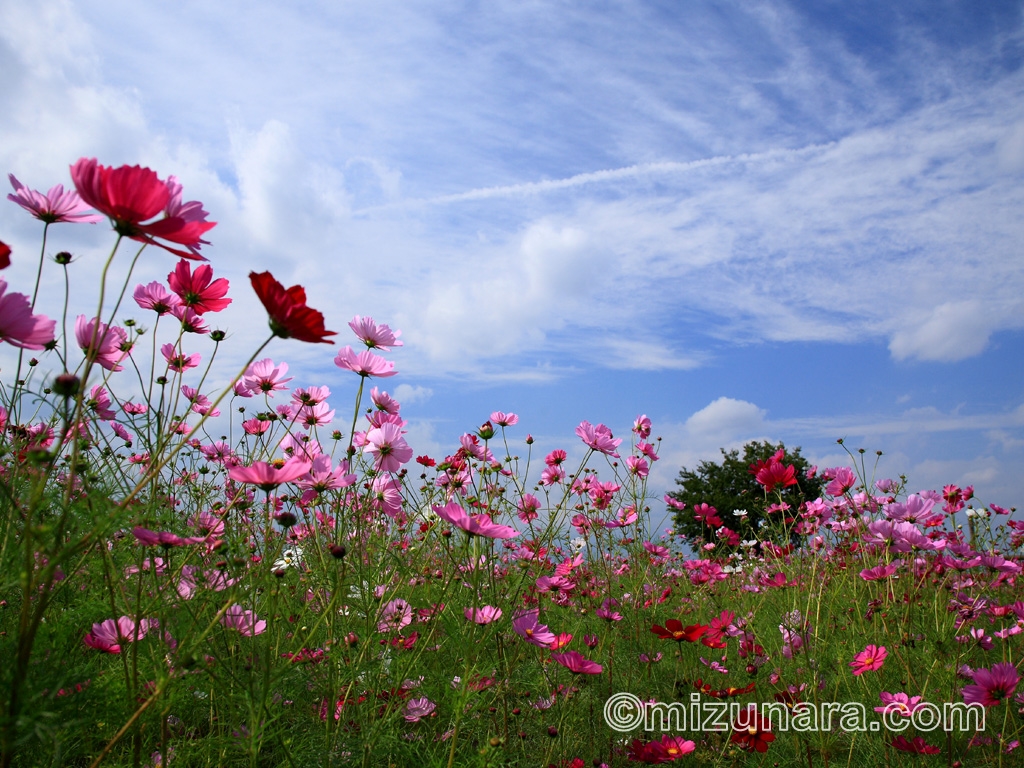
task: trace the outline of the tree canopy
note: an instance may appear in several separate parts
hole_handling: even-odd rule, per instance
[[[768,509],[776,505],[789,505],[772,513],[771,521],[776,522],[795,517],[802,503],[822,496],[824,481],[813,472],[809,478],[810,464],[802,457],[799,446],[790,451],[783,444],[764,441],[752,441],[743,446],[743,452],[721,449],[723,460],[719,463],[701,461],[695,469],[682,468],[676,481],[680,489],[667,494],[676,504],[670,503],[676,530],[692,540],[719,541],[735,546],[742,540],[778,539],[779,535],[770,536],[761,524],[768,521]],[[771,491],[756,478],[758,468],[765,468],[761,476],[772,487]]]

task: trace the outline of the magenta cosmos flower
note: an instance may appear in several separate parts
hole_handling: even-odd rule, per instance
[[[41,315],[33,315],[29,297],[20,293],[6,293],[7,282],[0,277],[0,339],[20,348],[34,350],[43,349],[46,344],[54,340],[55,321]]]
[[[965,703],[970,704],[978,703],[986,707],[996,706],[1012,696],[1019,681],[1019,675],[1014,665],[1008,662],[994,664],[991,670],[977,669],[973,672],[974,685],[965,686],[962,692]]]
[[[233,301],[229,298],[224,298],[229,290],[229,281],[225,278],[213,279],[213,269],[207,264],[199,265],[193,272],[188,261],[180,260],[174,271],[168,274],[168,284],[184,305],[189,307],[197,314],[201,315],[207,312],[217,312],[223,310]]]
[[[855,655],[854,661],[850,662],[849,665],[853,670],[853,674],[857,676],[869,671],[876,671],[881,669],[888,654],[885,646],[868,645],[865,650]]]
[[[143,242],[154,244],[182,257],[195,260],[206,260],[198,252],[199,248],[208,242],[201,239],[203,234],[216,225],[206,220],[207,213],[198,202],[181,203],[181,185],[172,177],[166,181],[161,181],[153,170],[137,166],[123,166],[116,168],[102,166],[94,159],[82,158],[71,167],[72,179],[82,200],[109,218],[118,234]],[[157,239],[184,246],[184,250],[161,243]]]
[[[602,674],[603,668],[600,664],[586,659],[578,651],[570,651],[562,654],[551,654],[551,659],[565,667],[575,674]]]
[[[94,223],[101,221],[103,217],[89,211],[89,207],[82,202],[78,194],[72,190],[65,191],[62,185],[58,184],[50,189],[45,195],[22,185],[13,174],[9,174],[9,179],[15,191],[15,194],[8,194],[8,199],[16,203],[46,224],[64,222]]]
[[[297,459],[293,459],[280,464],[258,461],[254,462],[248,467],[231,467],[228,472],[229,478],[237,482],[253,484],[268,492],[282,484],[292,482],[305,475],[309,472],[312,466],[311,462]]]
[[[542,648],[548,648],[556,638],[547,626],[539,623],[539,612],[536,608],[521,613],[514,618],[512,623],[514,631],[530,643]]]
[[[453,500],[443,507],[434,505],[432,508],[441,518],[472,535],[477,535],[489,538],[504,539],[516,537],[520,534],[511,527],[493,523],[489,516],[483,513],[475,516],[468,515],[459,505],[456,501]]]

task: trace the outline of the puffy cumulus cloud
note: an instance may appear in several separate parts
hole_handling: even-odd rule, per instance
[[[433,396],[433,390],[424,386],[401,383],[396,386],[391,395],[404,406],[410,404],[425,402]]]
[[[752,403],[722,396],[688,418],[685,425],[689,435],[713,438],[720,444],[724,444],[747,435],[753,435],[764,428],[765,411]]]

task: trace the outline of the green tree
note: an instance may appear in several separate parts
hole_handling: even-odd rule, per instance
[[[738,450],[727,451],[721,448],[723,459],[720,464],[704,460],[693,470],[683,467],[676,482],[680,489],[669,493],[670,497],[686,505],[685,510],[673,509],[676,531],[686,534],[691,539],[715,540],[715,527],[695,518],[694,510],[700,503],[714,507],[723,525],[734,531],[744,540],[763,539],[769,536],[760,524],[766,519],[766,509],[773,504],[786,503],[791,508],[783,515],[775,514],[770,522],[777,522],[784,516],[795,516],[803,502],[821,497],[825,483],[817,476],[808,478],[806,473],[810,466],[802,456],[798,447],[790,451],[781,443],[775,444],[765,441],[753,441],[744,445],[742,456]],[[784,451],[780,464],[794,466],[796,484],[767,493],[749,470],[753,464],[770,460],[780,450]],[[739,511],[746,511],[747,515],[735,515]]]

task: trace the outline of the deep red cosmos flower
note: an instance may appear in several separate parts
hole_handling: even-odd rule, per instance
[[[731,742],[739,744],[748,751],[766,752],[770,743],[776,739],[775,734],[771,732],[771,724],[769,719],[764,717],[759,714],[755,705],[750,705],[746,710],[740,713],[733,725],[733,733],[731,737]]]
[[[701,692],[714,698],[721,699],[743,695],[751,692],[755,689],[756,683],[752,682],[745,686],[739,687],[729,686],[723,689],[713,689],[710,683],[706,683],[699,677],[692,685]]]
[[[670,639],[679,642],[695,642],[709,630],[709,627],[705,625],[693,625],[684,627],[680,621],[676,619],[668,619],[664,627],[657,625],[652,626],[651,631],[655,633],[662,639]]]
[[[207,213],[197,201],[181,202],[181,186],[173,176],[163,182],[152,169],[136,166],[123,166],[116,168],[99,165],[96,159],[82,158],[71,167],[72,180],[82,201],[109,217],[116,231],[120,234],[142,242],[151,243],[185,258],[196,260],[206,260],[198,252],[202,244],[208,244],[201,237],[217,223],[206,221]],[[157,239],[184,246],[184,250],[168,246]]]
[[[332,343],[326,337],[336,335],[336,332],[325,330],[323,313],[306,306],[306,297],[304,289],[297,285],[286,289],[268,272],[256,273],[251,271],[250,278],[253,287],[268,313],[270,327],[274,335],[284,338],[292,338],[312,343]]]
[[[908,752],[918,754],[940,754],[941,748],[926,743],[922,737],[918,736],[910,740],[902,736],[896,736],[891,743],[891,746],[900,751]]]

